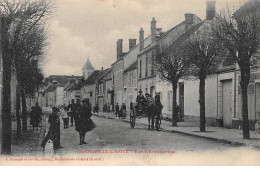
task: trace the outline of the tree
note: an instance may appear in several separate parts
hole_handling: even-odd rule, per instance
[[[50,13],[52,6],[50,1],[40,0],[32,0],[34,1],[27,0],[23,1],[19,0],[14,0],[10,1],[8,0],[4,0],[0,2],[0,9],[3,16],[2,23],[2,34],[3,38],[2,42],[3,60],[3,80],[4,78],[3,87],[3,108],[2,119],[3,123],[2,146],[2,154],[11,154],[11,119],[10,96],[10,89],[11,67],[15,66],[22,64],[18,61],[23,60],[18,58],[24,57],[29,60],[33,60],[35,56],[33,52],[25,56],[24,56],[22,51],[27,51],[32,52],[28,49],[31,47],[25,48],[20,48],[21,51],[15,50],[17,41],[18,38],[18,42],[26,42],[30,36],[33,29],[39,25],[45,23],[42,21],[46,14]],[[23,101],[23,108],[26,104],[24,100],[25,100],[25,93],[22,93]],[[23,124],[25,125],[24,130],[27,130],[27,121]],[[26,114],[23,115],[25,121]],[[18,72],[20,71],[18,66],[17,68]]]
[[[214,74],[216,71],[217,67],[220,63],[222,61],[222,57],[221,52],[223,51],[222,44],[215,40],[212,36],[211,29],[202,29],[198,31],[195,35],[190,37],[185,43],[185,53],[188,58],[191,65],[190,68],[192,73],[191,75],[199,78],[200,83],[199,86],[199,93],[200,115],[200,129],[201,133],[206,131],[205,126],[206,122],[205,111],[205,81],[208,75]]]
[[[154,64],[156,68],[156,70],[159,74],[160,78],[168,82],[172,85],[173,96],[172,103],[172,126],[177,126],[178,117],[176,96],[178,84],[179,80],[187,75],[189,71],[188,66],[189,68],[189,63],[185,56],[184,49],[183,51],[183,46],[174,43],[167,48],[163,46],[161,50],[158,49],[157,55],[156,55]]]
[[[229,6],[229,5],[220,12],[220,16],[216,21],[214,28],[214,35],[217,40],[224,44],[229,51],[230,55],[234,58],[239,66],[240,70],[241,78],[240,84],[242,93],[242,115],[243,137],[245,139],[250,139],[249,127],[247,91],[250,79],[251,70],[256,64],[258,59],[256,54],[259,46],[260,28],[260,4],[259,0],[252,0],[245,3],[241,8],[241,5],[237,6]]]
[[[3,87],[2,92],[3,92],[2,113],[2,154],[10,154],[11,152],[11,111],[10,90],[11,70],[11,59],[10,52],[8,44],[8,38],[7,34],[8,30],[8,26],[7,26],[10,22],[11,21],[4,17],[1,17],[1,46],[3,66]]]
[[[23,56],[15,58],[15,64],[17,76],[18,86],[21,85],[20,91],[22,98],[22,103],[23,131],[27,131],[27,113],[25,100],[25,95],[33,96],[35,90],[39,84],[39,81],[41,81],[43,76],[39,68],[37,60],[44,60],[44,53],[46,45],[46,35],[44,25],[35,25],[28,34],[26,33],[27,27],[25,26],[24,30],[20,29],[18,36],[15,39],[14,47],[16,52],[16,56]],[[17,115],[17,123],[19,123],[18,114]],[[18,101],[21,98],[17,96]]]

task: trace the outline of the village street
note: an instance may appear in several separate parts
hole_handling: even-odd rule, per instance
[[[135,128],[131,130],[129,123],[120,120],[114,119],[108,119],[100,117],[93,116],[93,120],[97,127],[92,131],[86,134],[85,141],[89,144],[83,145],[79,145],[79,135],[77,131],[75,131],[75,127],[71,127],[67,129],[63,129],[61,124],[61,143],[62,149],[57,150],[56,155],[65,155],[69,153],[79,153],[86,150],[124,150],[133,151],[137,150],[144,151],[142,150],[165,151],[198,151],[203,150],[216,151],[214,150],[222,151],[230,149],[238,148],[239,147],[227,144],[214,141],[187,136],[176,133],[172,133],[160,131],[156,131],[148,130],[146,126],[141,124],[137,124]]]

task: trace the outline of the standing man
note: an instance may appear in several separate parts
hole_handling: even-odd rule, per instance
[[[121,110],[122,114],[122,118],[125,119],[126,117],[126,107],[124,103],[122,103]]]
[[[145,98],[142,94],[142,90],[140,88],[139,93],[139,94],[136,99],[136,100],[138,107],[138,112],[141,113],[143,112],[144,108],[144,103],[146,99]]]
[[[116,113],[115,112],[116,118],[119,114],[119,107],[118,102],[115,107],[115,111]]]
[[[70,110],[71,114],[70,112],[71,124],[72,127],[73,125],[73,121],[75,117],[75,116],[78,106],[74,101],[74,99],[72,99],[72,103],[68,106]]]
[[[48,121],[50,124],[50,125],[48,133],[44,139],[41,145],[41,147],[43,147],[44,148],[46,144],[49,139],[53,141],[54,150],[56,150],[62,148],[64,148],[60,146],[60,120],[58,115],[57,114],[59,110],[58,108],[54,107],[52,107],[52,111],[53,111],[51,115],[49,117]]]

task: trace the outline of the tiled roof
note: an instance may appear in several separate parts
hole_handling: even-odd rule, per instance
[[[72,83],[63,90],[67,91],[70,91],[73,87],[75,83]]]
[[[226,54],[226,55],[225,60],[224,58],[221,64],[220,64],[217,70],[217,72],[223,72],[232,70],[236,69],[236,60],[229,54],[226,53],[228,53],[227,51],[223,51],[223,54]]]
[[[52,75],[47,78],[51,81],[49,82],[51,82],[55,80],[58,82],[58,86],[63,87],[64,87],[66,83],[67,83],[71,80],[76,79],[80,79],[83,77],[81,76],[72,76],[58,75]]]
[[[174,41],[168,46],[168,48],[171,47],[171,48],[178,45],[179,44],[189,37],[204,24],[206,20],[200,22],[199,23],[192,26],[185,32]]]
[[[53,85],[51,85],[43,91],[46,93],[49,92],[53,92],[56,88],[53,87]]]
[[[85,84],[83,85],[91,84],[95,83],[96,79],[99,77],[100,71],[101,70],[95,70],[83,83]]]
[[[100,72],[100,74],[97,80],[101,80],[102,79],[107,75],[112,72],[110,71],[113,69],[109,68],[107,69],[106,69]]]
[[[137,69],[137,61],[135,62],[131,65],[125,70],[124,69],[124,73],[126,73],[132,70]]]
[[[166,32],[161,35],[163,36],[160,36],[158,40],[160,40],[166,37],[166,35],[167,37],[169,33],[170,33],[177,28],[185,24],[185,21],[184,21],[179,24],[175,26]]]
[[[82,86],[83,83],[75,83],[70,90],[72,91],[76,90],[80,90]]]

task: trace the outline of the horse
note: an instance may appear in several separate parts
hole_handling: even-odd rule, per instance
[[[148,127],[149,131],[150,129],[154,130],[154,124],[155,126],[158,131],[160,127],[160,123],[159,125],[161,115],[162,107],[163,107],[160,101],[160,96],[158,95],[156,95],[154,100],[152,99],[147,102],[147,108],[146,108],[148,116]]]
[[[134,107],[135,107],[135,112],[136,110],[137,115],[147,114],[148,120],[148,128],[150,131],[150,129],[154,130],[154,125],[156,128],[156,130],[159,130],[160,126],[160,123],[159,125],[161,115],[162,107],[163,107],[160,101],[160,96],[156,94],[155,99],[153,99],[151,98],[145,102],[144,106],[143,107],[141,103],[136,103]]]

